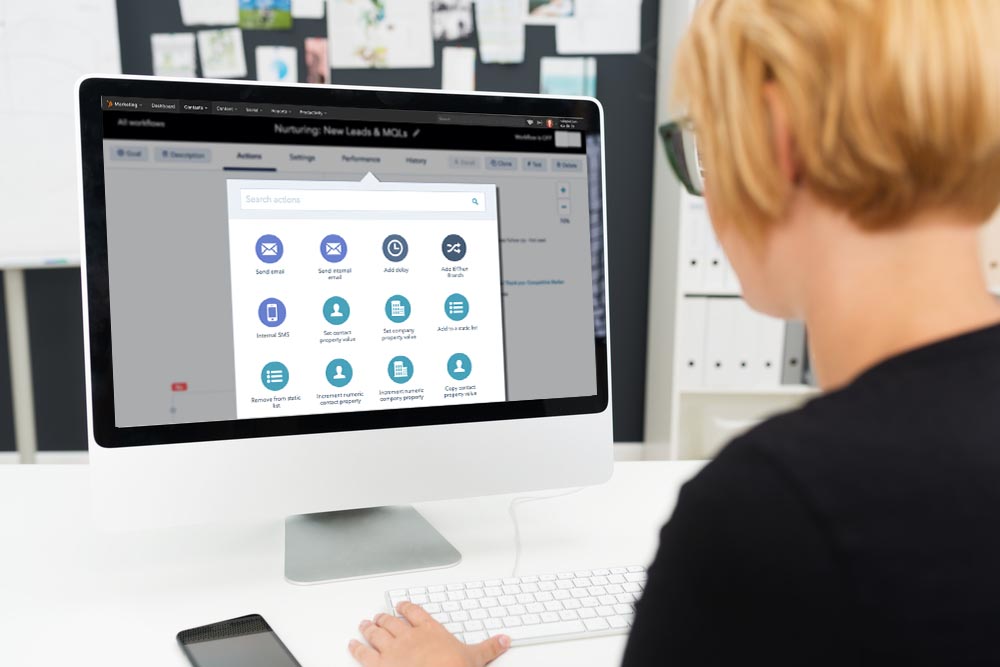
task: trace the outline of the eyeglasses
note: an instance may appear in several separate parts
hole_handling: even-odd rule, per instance
[[[691,195],[700,197],[704,195],[704,176],[692,124],[689,119],[681,119],[662,125],[659,130],[669,161],[677,177]]]

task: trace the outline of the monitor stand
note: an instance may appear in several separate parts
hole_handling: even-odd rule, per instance
[[[309,584],[411,571],[448,567],[459,563],[462,555],[433,526],[413,508],[408,506],[392,506],[290,516],[285,520],[285,577],[290,583]]]

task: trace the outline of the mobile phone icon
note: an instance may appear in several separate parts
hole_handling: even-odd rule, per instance
[[[276,303],[268,303],[266,306],[266,318],[268,322],[277,322],[279,317],[278,314],[278,307]]]

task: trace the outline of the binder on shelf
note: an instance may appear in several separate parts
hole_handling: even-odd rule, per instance
[[[756,384],[760,386],[775,387],[782,385],[782,371],[783,351],[786,335],[786,321],[761,314],[756,314],[758,330],[758,344],[755,361]]]
[[[743,299],[730,299],[733,303],[733,321],[731,333],[731,361],[732,367],[731,374],[733,387],[750,387],[756,384],[756,373],[757,359],[762,343],[761,337],[762,329],[760,325],[759,315],[755,313]]]
[[[704,258],[703,254],[704,242],[703,236],[708,229],[705,224],[708,216],[704,215],[704,202],[698,203],[696,199],[684,193],[685,200],[680,222],[680,260],[681,264],[680,281],[682,293],[698,293],[703,291],[704,279]]]
[[[736,317],[741,303],[740,299],[721,297],[708,298],[706,325],[705,386],[716,388],[729,388],[737,385],[739,376],[736,372],[736,363],[738,336],[736,330]]]
[[[806,334],[804,322],[799,321],[788,321],[785,328],[784,348],[782,356],[781,385],[800,385],[805,384],[806,354]]]
[[[704,248],[703,253],[705,266],[704,271],[703,290],[708,293],[722,294],[726,292],[726,277],[727,271],[731,271],[721,246],[711,227],[709,219],[706,213],[703,224],[706,228]]]
[[[679,364],[678,382],[681,389],[696,389],[704,386],[706,335],[708,297],[681,297],[677,326],[678,338],[678,354],[676,363]]]

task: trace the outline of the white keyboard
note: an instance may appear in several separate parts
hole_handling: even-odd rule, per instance
[[[632,623],[635,603],[641,595],[646,581],[646,571],[643,567],[633,566],[476,581],[443,585],[423,586],[388,591],[385,596],[392,614],[396,614],[397,604],[406,600],[421,606],[460,640],[469,644],[477,643],[497,634],[507,634],[515,645],[520,645],[628,633]]]

